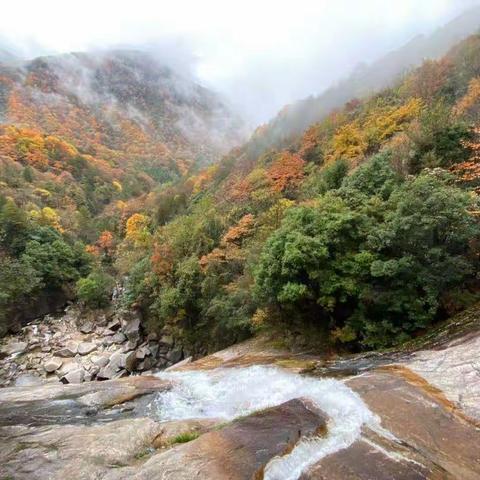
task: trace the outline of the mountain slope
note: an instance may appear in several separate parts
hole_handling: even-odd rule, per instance
[[[363,99],[353,99],[286,143],[280,139],[273,147],[251,148],[262,134],[226,156],[222,162],[159,193],[139,210],[143,223],[123,239],[116,253],[119,272],[129,272],[126,299],[145,314],[148,328],[177,338],[187,351],[205,352],[234,342],[258,330],[266,330],[295,343],[309,342],[329,348],[383,348],[407,339],[479,298],[477,247],[480,233],[479,210],[480,35],[473,35],[454,47],[444,58],[427,62],[398,80],[395,85]]]
[[[158,60],[144,53],[133,51],[109,51],[94,53],[79,53],[34,59],[19,66],[0,64],[0,271],[0,323],[4,317],[15,323],[24,316],[26,305],[30,311],[27,316],[49,311],[36,305],[37,300],[48,305],[51,298],[65,298],[64,289],[72,297],[72,283],[93,269],[96,262],[81,242],[93,244],[102,237],[102,246],[114,244],[114,236],[122,236],[129,216],[143,204],[153,190],[217,159],[240,139],[241,122],[215,94],[161,65]]]
[[[476,7],[467,11],[430,35],[429,36],[419,35],[402,47],[388,54],[369,65],[361,64],[348,78],[329,88],[323,93],[314,97],[309,97],[287,106],[266,125],[260,128],[257,136],[253,137],[250,143],[254,155],[258,152],[281,143],[285,145],[309,126],[323,118],[334,109],[342,107],[346,102],[355,98],[361,98],[393,85],[401,75],[418,66],[426,59],[438,59],[447,53],[449,49],[470,35],[478,31],[480,27],[480,7]]]

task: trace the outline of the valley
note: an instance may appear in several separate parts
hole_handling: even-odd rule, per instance
[[[480,99],[480,7],[476,6],[426,35],[421,35],[367,65],[352,63],[351,74],[317,94],[292,101],[267,122],[253,127],[238,113],[248,108],[201,82],[179,47],[119,46],[23,58],[0,45],[0,436],[0,480],[229,480],[480,480]],[[221,78],[222,72],[206,62],[199,71]],[[201,42],[189,62],[203,62]],[[269,78],[266,102],[277,84]]]

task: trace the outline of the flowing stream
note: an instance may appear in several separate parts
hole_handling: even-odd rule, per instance
[[[377,430],[380,428],[377,417],[370,411],[360,397],[340,381],[332,379],[320,379],[298,375],[276,367],[264,366],[253,366],[241,368],[218,369],[207,371],[192,371],[159,373],[159,377],[174,381],[174,386],[170,391],[162,393],[151,403],[154,413],[161,421],[200,418],[221,418],[225,420],[231,420],[258,410],[278,405],[292,399],[301,397],[308,398],[329,416],[328,434],[325,438],[301,439],[290,453],[281,457],[275,457],[267,465],[264,476],[265,480],[296,480],[306,468],[316,463],[325,456],[347,447],[353,443],[360,434],[362,425],[366,424]]]

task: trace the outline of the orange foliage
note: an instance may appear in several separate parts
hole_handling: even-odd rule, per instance
[[[433,99],[435,95],[445,83],[452,68],[452,63],[447,59],[445,58],[440,60],[426,60],[420,68],[419,68],[405,80],[402,90],[410,97],[417,97],[429,101]]]
[[[200,262],[200,267],[204,270],[213,264],[224,263],[226,262],[239,261],[243,259],[243,254],[240,248],[243,240],[254,233],[254,226],[255,228],[254,217],[252,214],[247,214],[240,219],[237,224],[231,227],[223,237],[220,244],[220,247],[216,248],[208,254],[201,257]]]
[[[97,241],[98,246],[104,253],[109,254],[111,253],[114,247],[114,241],[112,232],[111,232],[107,230],[101,233]]]
[[[161,278],[167,277],[171,275],[173,271],[174,263],[174,259],[173,252],[170,246],[166,244],[155,244],[153,253],[151,259],[151,263],[153,272],[157,274]]]
[[[480,101],[480,77],[476,77],[471,80],[469,84],[467,93],[458,101],[453,110],[454,115],[459,116],[465,114],[472,114],[479,113]]]
[[[254,217],[252,214],[248,214],[243,216],[236,225],[231,227],[223,237],[221,242],[225,244],[231,243],[238,244],[247,236],[251,234],[254,227]]]
[[[282,192],[289,188],[298,186],[304,176],[304,171],[305,161],[297,154],[293,154],[284,150],[272,164],[266,174],[271,181],[274,190],[278,192]]]
[[[451,166],[450,171],[457,176],[459,182],[469,184],[471,184],[477,193],[480,193],[480,186],[476,186],[480,183],[480,126],[477,126],[473,129],[474,137],[473,141],[467,141],[463,142],[464,147],[470,149],[472,153],[471,158],[467,161]]]

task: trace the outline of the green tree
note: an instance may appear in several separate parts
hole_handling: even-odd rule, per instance
[[[6,334],[8,327],[9,316],[13,314],[13,309],[21,309],[22,305],[26,303],[40,286],[41,279],[38,273],[32,268],[22,263],[15,259],[0,255],[0,335]]]
[[[86,277],[79,279],[76,284],[76,290],[78,298],[87,305],[93,308],[98,308],[106,306],[110,300],[115,282],[114,278],[106,273],[101,271],[93,271]]]

